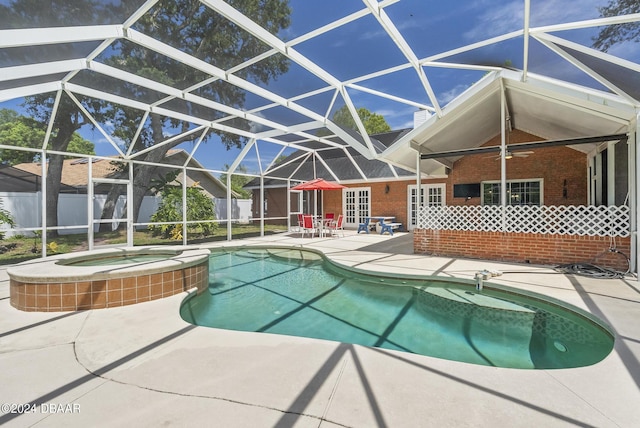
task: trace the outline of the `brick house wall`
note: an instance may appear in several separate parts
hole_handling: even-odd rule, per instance
[[[528,157],[515,157],[506,161],[506,179],[511,180],[542,178],[544,185],[543,192],[544,198],[543,205],[582,205],[587,203],[587,175],[588,167],[586,154],[567,147],[536,148]],[[453,198],[453,184],[479,183],[483,181],[496,181],[501,179],[499,153],[471,155],[465,156],[455,162],[447,184],[447,205],[477,205],[481,204],[481,198],[473,198],[467,201],[463,198]],[[541,140],[539,137],[514,129],[509,138],[509,143],[513,144]],[[500,136],[498,135],[483,146],[493,146],[500,145]]]
[[[609,251],[611,243],[609,237],[568,235],[464,231],[421,229],[414,229],[414,253],[451,257],[461,257],[547,265],[554,265],[570,263],[590,263],[622,271],[628,268],[627,260],[621,254]],[[615,239],[616,248],[628,257],[630,253],[630,237]]]
[[[408,219],[408,186],[415,185],[417,180],[410,180],[379,182],[362,183],[350,184],[345,184],[346,187],[353,188],[367,187],[370,188],[371,202],[370,200],[371,214],[374,215],[395,216],[397,222],[403,223],[403,228],[405,231]],[[323,196],[324,212],[332,212],[336,215],[343,214],[342,210],[343,208],[342,191],[326,191]],[[422,183],[444,182],[446,180],[442,179],[440,180],[423,180]]]
[[[414,233],[414,253],[453,257],[463,257],[536,264],[551,265],[570,263],[590,263],[623,271],[628,268],[627,260],[621,254],[609,251],[611,241],[610,237],[542,234],[416,229]],[[515,157],[507,161],[507,180],[543,178],[543,205],[586,205],[588,200],[587,174],[588,163],[586,154],[567,147],[536,148],[527,158]],[[476,183],[500,179],[500,162],[497,154],[479,154],[464,157],[456,162],[447,182],[447,205],[479,205],[482,198],[453,198],[453,184]],[[540,140],[539,138],[515,129],[509,137],[509,144]],[[627,256],[630,252],[630,238],[615,238],[615,247]],[[485,146],[500,145],[500,135],[485,144]]]

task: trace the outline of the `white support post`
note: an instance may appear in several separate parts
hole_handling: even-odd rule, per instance
[[[615,166],[616,158],[615,154],[616,148],[616,142],[609,142],[607,145],[607,198],[607,205],[611,206],[616,204],[615,177],[616,171]]]
[[[287,202],[287,230],[291,232],[291,190],[290,192],[291,184],[289,177],[286,182],[287,188],[286,192]]]
[[[418,226],[419,213],[422,206],[422,202],[421,197],[422,193],[421,186],[421,159],[420,152],[417,150],[416,163],[416,210],[415,214],[416,218],[416,229]],[[410,226],[412,225],[407,224],[407,231]]]
[[[133,225],[134,221],[133,206],[134,175],[133,170],[134,166],[133,162],[129,161],[128,164],[128,173],[127,194],[127,236],[127,247],[134,247],[134,229]]]
[[[264,175],[261,175],[260,178],[260,232],[260,237],[264,236],[264,217],[265,213],[264,206]]]
[[[232,174],[228,172],[226,178],[226,193],[227,205],[226,209],[227,213],[227,221],[226,225],[227,231],[227,240],[230,241],[232,240],[232,225],[231,220],[232,214],[231,179]]]
[[[638,211],[638,196],[637,192],[639,187],[637,184],[638,176],[637,168],[638,164],[636,160],[638,155],[636,140],[638,134],[633,128],[629,133],[627,142],[628,172],[628,205],[630,209],[629,215],[630,229],[630,252],[629,257],[630,265],[629,267],[631,272],[637,272],[638,261],[637,259],[638,255],[637,244],[638,240],[637,231],[638,219],[637,221]]]
[[[506,99],[503,84],[501,80],[501,127],[500,125],[501,133],[501,154],[500,158],[501,162],[501,218],[502,232],[506,232],[506,210],[507,202],[506,169],[506,137],[505,132],[509,132],[506,129]]]
[[[187,235],[187,211],[188,207],[187,200],[187,171],[185,166],[182,169],[183,178],[182,179],[182,196],[183,194],[182,203],[182,235],[183,245],[187,245],[188,240]]]
[[[640,189],[640,174],[638,170],[640,167],[640,150],[638,150],[638,136],[640,136],[640,111],[637,111],[635,129],[628,138],[634,148],[635,154],[635,184],[632,195],[633,195],[633,204],[631,205],[635,210],[634,222],[635,226],[631,230],[631,252],[636,254],[635,255],[632,260],[636,268],[640,265],[640,251],[638,251],[638,232],[637,228],[640,223],[640,207],[637,205],[640,200],[638,193],[638,189]],[[638,276],[638,281],[640,281],[640,276]]]
[[[88,242],[88,250],[90,251],[94,249],[94,202],[94,187],[92,179],[92,157],[88,157],[87,192],[87,218],[88,230],[87,234]]]
[[[41,257],[46,257],[47,225],[47,204],[46,200],[47,196],[47,171],[46,150],[43,149],[41,153],[41,171],[42,183],[41,202],[42,206],[41,219],[42,228],[41,229]]]

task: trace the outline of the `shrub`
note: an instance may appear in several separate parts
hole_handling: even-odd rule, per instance
[[[182,187],[168,185],[163,187],[160,193],[162,198],[159,208],[151,217],[151,222],[182,222],[182,213],[183,209],[182,196]],[[211,220],[215,220],[214,202],[198,187],[193,186],[186,189],[187,209],[187,221]],[[182,224],[174,224],[150,225],[149,229],[155,237],[160,235],[164,238],[178,239],[182,239]],[[211,223],[199,222],[187,224],[187,230],[190,235],[197,234],[204,236],[212,235],[217,227],[217,223]]]
[[[15,226],[15,222],[10,212],[3,208],[2,205],[2,200],[0,200],[0,225],[5,224],[7,224],[12,227]],[[4,232],[0,231],[0,239],[4,239]]]

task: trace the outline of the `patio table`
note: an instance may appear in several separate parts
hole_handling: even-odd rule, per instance
[[[380,226],[385,223],[391,223],[395,222],[396,217],[394,216],[371,216],[371,224],[375,226],[377,231],[382,234],[382,229],[381,227],[379,231],[376,224],[380,224]]]
[[[314,216],[314,224],[316,227],[318,231],[319,237],[323,237],[325,233],[325,229],[336,219],[324,218],[319,218],[318,216]]]

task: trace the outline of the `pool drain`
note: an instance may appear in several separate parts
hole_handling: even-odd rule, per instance
[[[563,352],[567,352],[567,348],[563,343],[558,340],[555,340],[554,342],[554,346],[558,351]]]

